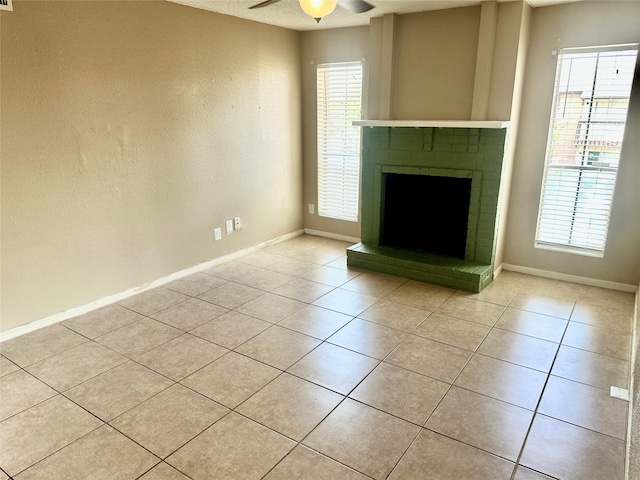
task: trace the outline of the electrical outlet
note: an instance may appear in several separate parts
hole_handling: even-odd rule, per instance
[[[230,234],[232,233],[234,228],[232,220],[228,220],[225,222],[226,234]]]
[[[217,241],[221,240],[222,238],[222,233],[221,228],[215,228],[214,231],[214,240]]]
[[[315,214],[315,205],[313,204],[308,204],[308,213],[311,214]]]
[[[241,219],[240,217],[234,217],[233,222],[234,220],[234,229],[237,230],[241,230],[242,226]]]

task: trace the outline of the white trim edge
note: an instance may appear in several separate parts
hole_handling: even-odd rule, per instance
[[[637,289],[637,287],[633,285],[579,276],[521,266],[504,263],[500,266],[504,270],[547,278],[571,282],[586,285],[604,288],[626,292],[635,293]]]
[[[299,230],[247,248],[208,261],[171,274],[141,286],[136,287],[100,299],[93,302],[64,311],[5,331],[0,333],[0,343],[34,331],[95,310],[102,307],[118,302],[132,296],[152,289],[193,274],[257,251],[265,247],[294,238],[303,234],[305,230]]]
[[[316,230],[304,228],[304,233],[306,234],[323,237],[338,240],[349,242],[358,243],[361,241],[360,238],[353,237]]]

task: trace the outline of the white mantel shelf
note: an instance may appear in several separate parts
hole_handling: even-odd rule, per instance
[[[510,121],[495,121],[445,120],[361,120],[352,122],[354,126],[383,127],[413,127],[417,128],[426,127],[451,128],[482,128],[495,129],[508,128]]]

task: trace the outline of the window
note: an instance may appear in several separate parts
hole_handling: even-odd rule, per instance
[[[361,119],[362,76],[362,64],[358,62],[348,63],[323,64],[317,66],[317,131],[318,165],[318,214],[322,216],[356,222],[358,218],[359,202],[360,156],[361,136],[360,127],[353,126],[352,122]]]
[[[604,251],[609,220],[637,52],[637,44],[599,48],[563,49],[558,54],[555,85],[536,235],[536,247],[570,251],[577,253],[601,257]]]

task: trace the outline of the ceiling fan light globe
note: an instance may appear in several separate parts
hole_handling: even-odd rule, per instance
[[[302,10],[307,14],[318,21],[325,16],[331,14],[335,9],[337,4],[337,0],[299,0],[299,3]]]

